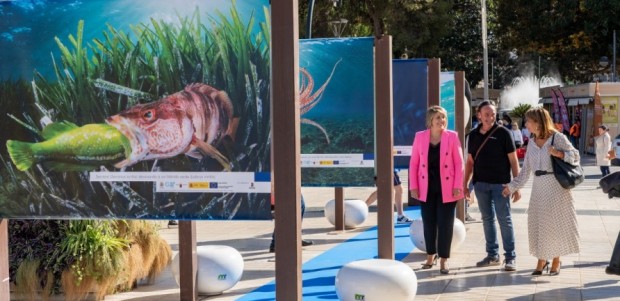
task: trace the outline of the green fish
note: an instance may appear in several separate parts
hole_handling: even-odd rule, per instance
[[[46,141],[35,143],[29,143],[12,140],[8,140],[6,144],[10,157],[19,170],[26,171],[36,163],[42,163],[51,170],[60,171],[85,171],[95,169],[102,165],[110,165],[123,160],[131,154],[131,148],[129,140],[119,131],[115,127],[105,124],[88,124],[80,127],[70,122],[63,121],[50,124],[43,129],[42,136]]]

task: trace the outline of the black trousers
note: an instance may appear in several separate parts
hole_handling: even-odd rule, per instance
[[[421,202],[421,213],[424,230],[424,235],[426,247],[426,251],[428,255],[438,254],[442,258],[450,258],[451,244],[452,240],[455,215],[456,202],[443,203],[440,191],[429,191],[426,202]]]
[[[615,246],[613,250],[610,262],[608,268],[612,273],[620,275],[620,232],[616,241]]]

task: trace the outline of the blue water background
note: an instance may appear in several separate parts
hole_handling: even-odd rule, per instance
[[[302,118],[311,120],[323,126],[330,137],[331,143],[326,142],[324,136],[315,126],[303,124],[301,128],[302,153],[323,154],[355,154],[374,155],[374,67],[374,38],[339,38],[337,39],[313,39],[300,41],[300,68],[307,69],[314,81],[313,93],[317,91],[327,80],[334,69],[333,75],[326,87],[320,101],[314,108],[302,115]],[[374,168],[346,168],[302,168],[302,186],[342,187],[373,186]]]
[[[393,60],[393,125],[394,145],[412,145],[414,137],[416,132],[426,129],[425,120],[427,106],[428,92],[428,59],[413,59],[401,60]],[[409,168],[410,156],[394,156],[394,168]]]
[[[454,72],[441,72],[440,77],[440,105],[447,110],[448,116],[448,129],[455,130],[455,81]]]
[[[311,119],[321,117],[341,119],[342,118],[358,118],[367,119],[370,127],[372,127],[374,111],[374,73],[373,64],[374,60],[373,49],[374,38],[344,38],[340,39],[320,39],[300,40],[299,67],[307,69],[314,79],[315,91],[327,80],[337,62],[341,60],[336,67],[332,78],[325,90],[321,100],[317,105],[302,117]]]
[[[142,23],[150,24],[150,18],[178,24],[178,16],[192,16],[196,8],[199,7],[201,20],[205,24],[209,24],[206,15],[215,16],[216,9],[228,17],[232,4],[232,0],[86,0],[82,1],[38,0],[0,1],[0,80],[21,79],[31,80],[35,69],[49,79],[53,74],[52,55],[56,58],[56,63],[60,64],[58,47],[53,37],[58,37],[66,45],[70,45],[68,35],[76,36],[78,21],[85,20],[84,43],[89,42],[94,38],[103,38],[102,32],[106,29],[108,24],[119,30],[130,33],[130,26]],[[245,24],[253,14],[255,19],[253,30],[255,34],[260,29],[258,24],[265,21],[264,7],[268,7],[269,0],[236,0],[237,10]]]

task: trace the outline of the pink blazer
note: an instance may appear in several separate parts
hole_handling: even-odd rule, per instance
[[[443,200],[444,203],[457,201],[464,198],[463,192],[463,179],[464,175],[463,168],[463,155],[460,141],[456,132],[448,130],[444,130],[441,137],[440,148],[440,166],[441,188]],[[409,188],[418,190],[419,200],[424,202],[427,200],[428,188],[428,152],[430,141],[430,130],[427,129],[416,133],[413,144],[409,168]],[[453,196],[452,191],[456,188],[461,189],[461,194],[457,196]]]

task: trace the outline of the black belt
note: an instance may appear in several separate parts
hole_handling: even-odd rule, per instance
[[[535,172],[535,176],[540,176],[550,174],[554,173],[552,171],[536,170]]]

